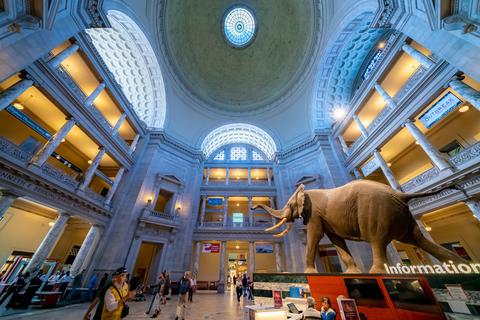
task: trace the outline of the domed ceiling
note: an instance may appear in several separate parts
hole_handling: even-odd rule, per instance
[[[277,101],[296,88],[309,61],[313,56],[312,52],[315,44],[315,35],[316,11],[314,1],[282,0],[275,0],[273,5],[272,0],[240,1],[211,0],[207,1],[189,0],[166,1],[164,16],[164,42],[172,73],[193,98],[207,108],[226,113],[253,113],[273,107]],[[222,21],[226,11],[237,5],[242,5],[249,9],[255,17],[257,30],[254,40],[245,48],[236,48],[227,43],[223,31]]]

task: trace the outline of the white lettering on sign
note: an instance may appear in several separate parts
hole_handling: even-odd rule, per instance
[[[430,128],[436,123],[444,117],[451,111],[463,102],[451,92],[448,92],[425,112],[425,113],[420,116],[419,119],[426,128]]]
[[[430,265],[405,265],[398,263],[394,266],[390,266],[384,263],[384,268],[388,274],[480,274],[480,263],[460,264],[454,264],[451,260],[447,263]]]
[[[362,172],[365,177],[369,175],[376,170],[379,166],[378,162],[377,162],[376,158],[373,158],[365,164],[361,169]]]

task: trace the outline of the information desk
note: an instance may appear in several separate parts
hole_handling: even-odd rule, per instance
[[[287,315],[288,309],[284,307],[280,309],[274,309],[272,305],[270,306],[251,305],[244,308],[244,320],[287,320]]]

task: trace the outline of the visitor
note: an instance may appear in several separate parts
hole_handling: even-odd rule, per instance
[[[76,293],[77,289],[81,287],[83,279],[83,275],[85,271],[84,269],[74,276],[72,286],[70,291],[65,300],[66,303],[71,301],[74,297]]]
[[[193,295],[196,291],[197,282],[196,281],[196,277],[195,275],[191,277],[190,281],[190,285],[188,293],[188,300],[189,302],[193,302]]]
[[[165,276],[163,272],[162,272],[159,277],[159,282],[155,285],[156,289],[156,292],[153,298],[154,304],[155,304],[155,308],[154,312],[151,317],[152,318],[156,318],[161,311],[162,297],[164,295],[165,285]],[[151,310],[149,309],[148,313]]]
[[[60,277],[59,281],[60,285],[59,290],[61,293],[61,299],[64,299],[67,288],[69,284],[73,279],[71,276],[69,271],[68,271]]]
[[[336,313],[332,307],[332,305],[330,299],[327,297],[323,297],[322,300],[321,314],[322,320],[335,320],[336,318]]]
[[[40,276],[44,273],[40,272],[39,273],[31,278],[24,293],[20,303],[20,308],[24,309],[28,308],[35,294],[40,287],[42,283],[40,279]]]
[[[175,320],[184,320],[185,316],[185,312],[187,300],[187,295],[189,290],[190,284],[190,272],[186,271],[179,283],[179,297],[178,304],[176,310],[176,315]]]
[[[62,274],[60,271],[57,271],[53,274],[52,274],[48,280],[47,284],[48,288],[48,291],[58,291],[59,287],[59,281]]]
[[[233,277],[233,281],[232,284],[235,288],[237,282],[237,278],[235,274]]]
[[[103,277],[102,278],[99,283],[98,288],[99,290],[103,288],[109,281],[110,283],[109,279],[109,275],[108,273],[104,273]]]
[[[235,290],[236,288],[237,301],[240,302],[240,298],[242,295],[242,283],[241,279],[236,279]]]
[[[245,272],[242,278],[242,282],[243,294],[244,297],[247,295],[248,283],[247,273]]]
[[[97,286],[98,282],[98,278],[97,274],[93,274],[89,282],[88,286],[88,290],[86,296],[86,301],[92,302],[91,301],[93,300],[94,296],[94,291]]]
[[[95,298],[90,305],[85,314],[83,318],[83,320],[101,320],[102,318],[102,313],[104,305],[104,299],[106,291],[109,289],[112,284],[113,283],[107,279],[109,278],[107,273],[105,273],[103,278],[101,279],[104,280],[103,285],[99,285],[97,293]],[[91,317],[91,313],[96,306],[96,310],[94,315],[92,319]],[[102,281],[99,283],[102,284]]]
[[[319,319],[319,320],[323,319],[321,314],[317,309],[316,311],[315,305],[316,303],[313,297],[307,297],[307,308],[302,314],[302,319],[310,319],[308,320]]]
[[[8,309],[15,305],[18,299],[18,294],[23,288],[26,284],[26,282],[30,275],[31,274],[27,271],[26,273],[20,274],[6,290],[0,300],[0,307],[8,297],[12,296],[6,307]]]
[[[166,305],[166,300],[169,299],[170,299],[171,289],[171,282],[169,273],[166,272],[166,270],[164,271],[165,277],[165,285],[164,294],[162,298],[163,299],[162,304]]]
[[[253,293],[254,285],[253,280],[250,279],[250,277],[248,277],[248,282],[247,280],[248,288],[248,300],[252,300],[253,302],[254,298]]]
[[[126,316],[121,314],[123,310],[126,306],[125,302],[129,300],[135,296],[135,291],[129,292],[129,287],[126,281],[128,273],[124,267],[121,267],[114,272],[112,276],[112,283],[110,287],[106,290],[104,297],[104,302],[101,320],[118,320]]]

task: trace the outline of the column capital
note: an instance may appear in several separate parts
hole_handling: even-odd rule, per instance
[[[65,211],[58,211],[58,215],[64,217],[70,217],[73,215]]]
[[[0,190],[0,197],[8,197],[17,198],[21,196],[12,192],[13,191],[2,189],[4,190]]]

